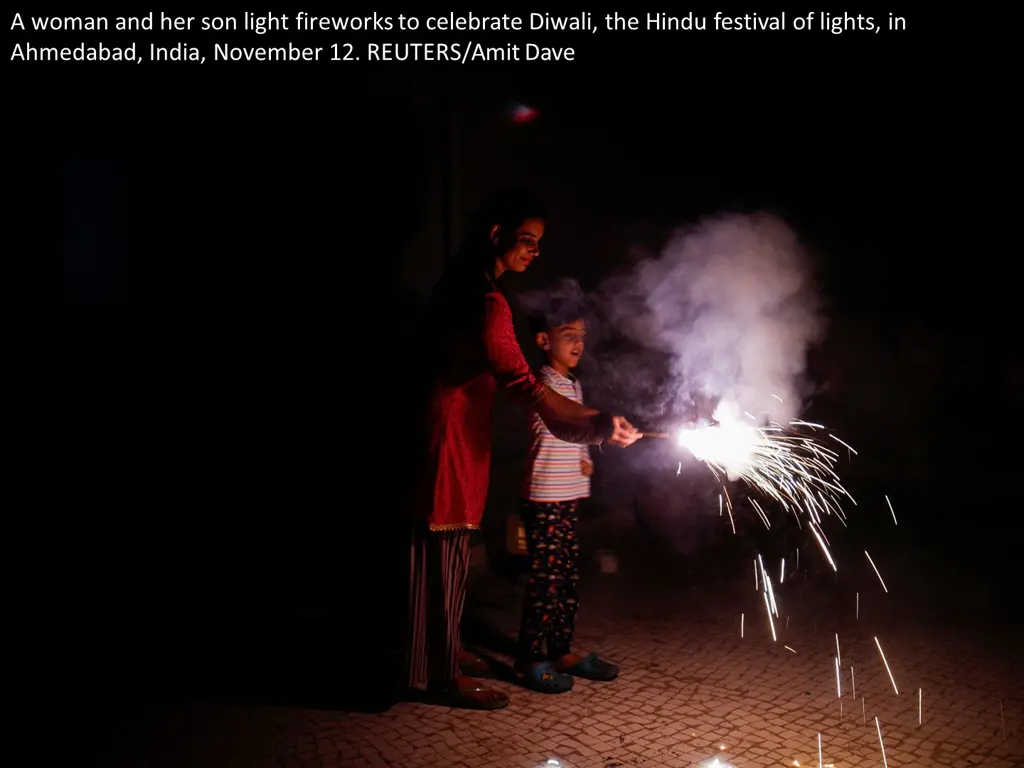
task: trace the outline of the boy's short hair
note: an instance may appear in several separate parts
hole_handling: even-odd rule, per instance
[[[531,335],[548,332],[552,329],[577,321],[587,319],[589,312],[588,302],[580,286],[574,280],[564,279],[552,289],[531,294],[520,300],[526,307],[530,320]]]

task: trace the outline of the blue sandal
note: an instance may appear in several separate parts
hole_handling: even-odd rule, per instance
[[[547,694],[556,694],[568,692],[573,688],[574,680],[571,675],[557,671],[553,663],[545,661],[533,663],[524,669],[516,672],[516,680],[525,687],[536,692]]]
[[[565,673],[588,680],[603,682],[612,681],[618,677],[619,669],[617,665],[602,660],[594,653],[589,653],[573,666],[564,670]]]

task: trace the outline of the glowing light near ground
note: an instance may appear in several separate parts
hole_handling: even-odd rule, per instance
[[[697,768],[736,768],[733,764],[719,757],[714,757],[698,763]]]

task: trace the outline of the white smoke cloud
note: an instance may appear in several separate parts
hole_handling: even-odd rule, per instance
[[[680,405],[702,401],[752,414],[762,424],[770,418],[783,423],[799,416],[808,348],[823,337],[825,324],[812,278],[810,261],[795,232],[780,218],[765,213],[749,215],[730,214],[708,219],[675,235],[658,258],[641,261],[629,275],[612,278],[601,287],[599,304],[605,323],[632,341],[669,357],[672,403],[644,404],[649,415],[680,411]],[[635,369],[628,375],[618,374],[616,384],[628,390],[643,378],[643,372]],[[616,361],[600,355],[602,373],[610,371]]]

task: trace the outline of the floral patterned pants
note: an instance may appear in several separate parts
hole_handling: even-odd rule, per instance
[[[519,639],[518,655],[520,661],[527,662],[557,659],[570,653],[578,610],[579,546],[577,534],[579,500],[563,502],[522,502],[521,515],[527,538],[530,563],[529,577],[523,609]]]

